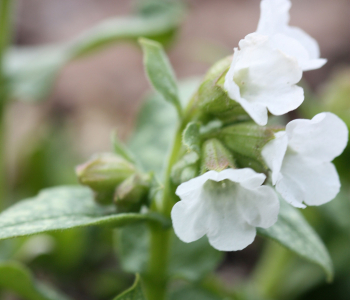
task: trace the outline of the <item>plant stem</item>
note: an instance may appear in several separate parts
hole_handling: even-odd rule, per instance
[[[11,28],[12,0],[1,0],[0,5],[0,209],[4,208],[4,204],[6,196],[6,189],[7,185],[6,180],[6,169],[5,146],[5,128],[4,113],[6,105],[8,101],[8,89],[7,80],[4,68],[4,63],[5,55],[9,45],[11,37]]]
[[[146,294],[148,300],[165,300],[167,295],[168,275],[168,259],[170,248],[170,241],[172,229],[165,229],[158,225],[152,224],[154,225],[150,225],[150,254],[148,271],[143,278]],[[176,185],[175,187],[171,180],[171,171],[173,166],[177,161],[182,145],[182,133],[189,121],[193,116],[193,107],[195,96],[190,102],[176,132],[171,153],[170,154],[165,173],[165,179],[162,200],[160,204],[155,206],[155,210],[165,216],[170,218],[171,210],[177,199],[175,193]]]

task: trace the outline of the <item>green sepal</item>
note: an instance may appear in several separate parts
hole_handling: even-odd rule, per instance
[[[210,139],[205,141],[202,147],[202,151],[201,174],[211,170],[219,172],[224,170],[228,168],[236,168],[233,157],[229,150],[217,139]]]
[[[227,148],[234,152],[236,162],[241,168],[248,167],[260,172],[267,172],[268,169],[262,157],[261,152],[264,146],[273,139],[275,132],[281,130],[281,128],[266,127],[262,127],[251,122],[238,124],[225,127],[219,134],[221,140]]]
[[[197,153],[195,152],[190,152],[188,153],[187,153],[173,166],[171,174],[171,178],[173,182],[173,183],[178,185],[191,179],[197,176],[198,176],[199,168],[199,157]]]
[[[187,125],[187,126],[183,132],[182,142],[186,147],[189,151],[195,151],[199,156],[201,151],[200,149],[201,145],[200,132],[200,124],[196,122],[192,122]]]
[[[230,56],[219,61],[210,68],[205,78],[198,91],[198,101],[200,109],[206,114],[216,117],[226,123],[230,123],[238,121],[243,121],[250,120],[249,116],[241,106],[241,105],[229,97],[224,88],[224,83],[226,74],[230,67],[233,58]]]

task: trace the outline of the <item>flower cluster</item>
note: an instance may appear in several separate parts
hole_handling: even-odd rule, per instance
[[[212,167],[202,168],[202,175],[180,184],[176,191],[181,200],[173,206],[172,217],[175,232],[183,242],[192,242],[206,235],[214,248],[224,251],[240,250],[252,243],[256,234],[256,227],[268,228],[277,221],[279,212],[278,192],[285,201],[296,207],[304,208],[308,205],[321,205],[333,199],[339,191],[340,185],[338,174],[331,161],[343,152],[348,140],[348,130],[344,122],[332,113],[320,113],[311,120],[295,120],[289,123],[284,130],[260,130],[258,135],[264,137],[259,145],[254,147],[253,155],[263,168],[259,171],[253,167],[251,162],[246,166],[242,163],[238,164],[239,168],[228,162],[223,169]],[[291,6],[290,0],[261,0],[261,15],[257,30],[240,41],[239,48],[235,48],[231,65],[224,75],[223,88],[230,102],[240,105],[256,124],[249,127],[234,127],[232,136],[239,130],[250,130],[247,136],[252,137],[251,128],[267,125],[269,112],[274,115],[283,115],[299,107],[304,102],[304,90],[296,84],[302,79],[303,71],[313,70],[322,67],[327,61],[321,58],[318,43],[301,29],[289,26],[289,10]],[[250,140],[241,142],[234,140],[230,149],[233,155],[242,155]],[[267,185],[266,175],[270,176],[271,184]]]

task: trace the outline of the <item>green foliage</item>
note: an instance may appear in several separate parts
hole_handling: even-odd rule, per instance
[[[56,45],[33,47],[13,48],[7,55],[5,61],[5,72],[9,79],[11,98],[27,101],[35,101],[44,99],[50,92],[60,69],[65,65],[71,61],[93,53],[114,43],[125,41],[135,42],[140,37],[147,37],[165,42],[172,38],[173,34],[181,23],[184,12],[182,5],[178,3],[168,3],[167,5],[159,3],[160,9],[153,5],[153,14],[142,12],[136,16],[114,18],[106,20],[92,28],[77,38],[68,43],[56,46]]]
[[[299,211],[288,204],[283,200],[281,200],[281,207],[278,222],[274,225],[267,229],[258,228],[258,233],[263,236],[270,238],[278,242],[278,243],[302,257],[322,267],[326,274],[329,281],[331,281],[333,277],[333,267],[331,259],[327,250],[322,241],[317,234],[307,222]]]
[[[61,295],[57,293],[47,286],[37,282],[35,282],[29,270],[23,266],[18,263],[14,262],[2,262],[0,265],[0,287],[4,289],[12,291],[27,300],[69,300],[69,298],[65,296]]]
[[[146,300],[146,298],[144,295],[141,284],[140,277],[139,275],[136,275],[136,279],[132,287],[120,295],[113,299],[116,300]]]
[[[171,106],[166,103],[160,94],[149,96],[142,108],[140,113],[135,131],[129,142],[129,147],[132,152],[145,171],[155,171],[155,173],[160,179],[163,175],[163,166],[175,132],[177,123],[177,118],[176,113]],[[181,103],[186,104],[198,85],[198,79],[193,79],[181,83],[179,86]]]
[[[138,41],[142,47],[144,54],[144,62],[145,70],[152,85],[158,93],[159,93],[163,96],[165,100],[171,103],[175,106],[181,116],[182,110],[179,98],[179,93],[174,72],[168,59],[160,43],[150,40],[143,38]]]
[[[94,225],[105,225],[113,227],[126,225],[132,223],[143,221],[159,221],[164,220],[164,225],[168,224],[166,220],[159,216],[154,214],[141,214],[133,213],[117,214],[114,206],[102,206],[97,204],[93,199],[93,195],[90,189],[82,187],[73,187],[60,187],[43,190],[38,196],[20,202],[6,210],[0,214],[0,239],[10,238],[29,235],[44,232]]]
[[[212,293],[200,288],[196,287],[187,287],[180,289],[172,293],[169,300],[218,300],[222,300],[222,298]]]
[[[112,144],[115,155],[116,154],[122,157],[130,162],[134,163],[135,161],[135,159],[133,155],[126,145],[120,141],[115,133],[113,133],[112,136]]]
[[[173,232],[171,240],[168,275],[171,277],[184,279],[190,281],[199,281],[206,275],[216,269],[223,257],[223,253],[216,250],[209,245],[206,237],[192,243],[187,244],[179,240]],[[149,232],[148,228],[139,224],[133,224],[117,230],[116,235],[116,244],[119,257],[123,268],[126,272],[135,273],[142,273],[146,270],[149,252]]]

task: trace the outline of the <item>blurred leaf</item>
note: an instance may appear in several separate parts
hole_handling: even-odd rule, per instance
[[[281,200],[281,207],[278,221],[271,227],[267,229],[258,228],[258,233],[263,236],[273,239],[283,246],[304,258],[322,267],[326,274],[329,281],[331,281],[333,277],[333,267],[331,259],[327,250],[324,244],[317,234],[307,222],[299,211],[287,203],[283,200]]]
[[[169,268],[169,272],[171,276],[185,279],[191,281],[198,281],[209,273],[214,271],[223,258],[223,252],[218,251],[211,246],[210,245],[206,237],[204,237],[192,243],[185,243],[178,239],[178,237],[174,234],[171,248]]]
[[[180,289],[173,292],[170,296],[170,300],[218,300],[222,300],[222,297],[220,297],[212,293],[200,288],[196,287],[187,287]]]
[[[120,156],[133,163],[135,162],[133,155],[125,145],[120,141],[115,133],[113,133],[112,138],[112,142],[114,153],[115,153]]]
[[[47,97],[57,76],[60,69],[69,62],[83,56],[91,54],[114,43],[122,41],[135,41],[140,37],[146,37],[158,40],[161,42],[167,42],[182,22],[184,13],[183,6],[179,3],[172,2],[165,5],[160,3],[161,9],[157,9],[153,6],[154,13],[150,14],[140,14],[135,16],[114,18],[104,21],[72,41],[64,44],[34,47],[13,48],[7,55],[5,62],[5,72],[10,80],[11,96],[13,98],[25,101],[34,101],[41,100]]]
[[[5,262],[0,264],[0,287],[4,289],[12,291],[19,295],[25,299],[30,300],[69,300],[69,298],[65,296],[57,294],[57,293],[47,286],[40,283],[34,281],[33,277],[28,269],[16,262]]]
[[[120,295],[113,299],[116,300],[146,300],[146,298],[144,295],[141,284],[139,275],[136,275],[136,278],[135,282],[132,287]]]
[[[190,281],[198,281],[206,275],[216,269],[223,257],[223,253],[216,250],[209,245],[206,237],[192,243],[187,244],[179,240],[174,233],[172,233],[171,250],[169,258],[169,276],[184,279]],[[116,244],[119,258],[121,262],[124,271],[132,273],[143,273],[148,264],[149,246],[149,231],[147,227],[137,224],[134,224],[121,228],[116,231]]]
[[[168,222],[161,217],[154,214],[146,214],[128,213],[116,214],[116,210],[114,206],[102,206],[97,204],[93,199],[93,195],[90,189],[78,186],[73,186],[69,187],[59,187],[47,189],[40,192],[38,196],[20,202],[9,208],[0,214],[0,239],[10,238],[57,230],[61,230],[78,227],[96,225],[107,225],[113,227],[120,226],[124,226],[128,224],[143,221],[164,221],[164,225]]]
[[[200,126],[198,123],[192,122],[187,125],[187,126],[183,133],[183,144],[187,147],[189,151],[194,151],[198,154],[200,154],[200,134],[199,129],[200,131]]]
[[[153,94],[152,96],[148,97],[140,112],[136,128],[134,133],[129,142],[129,146],[131,151],[141,164],[145,171],[155,171],[158,177],[161,178],[163,174],[163,165],[173,138],[174,137],[177,124],[177,118],[176,113],[171,106],[169,106],[159,94]],[[181,103],[187,104],[190,98],[195,91],[199,84],[199,80],[196,78],[182,82],[179,86]]]
[[[169,102],[175,106],[181,116],[182,110],[181,105],[179,99],[179,94],[175,76],[171,65],[163,49],[162,45],[154,41],[143,38],[138,40],[142,47],[144,54],[144,66],[150,82],[157,92],[158,92],[163,96],[165,100]]]

